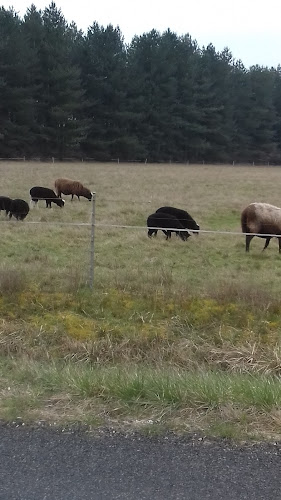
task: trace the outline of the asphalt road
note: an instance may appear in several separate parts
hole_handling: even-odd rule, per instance
[[[281,444],[269,445],[236,446],[222,441],[199,440],[198,436],[180,437],[169,435],[159,438],[151,438],[138,435],[124,435],[101,431],[95,435],[82,431],[60,431],[49,428],[31,429],[33,428],[0,426],[0,500],[117,500],[159,500],[172,499],[203,500],[207,499],[220,500],[256,499],[273,500],[281,499]]]

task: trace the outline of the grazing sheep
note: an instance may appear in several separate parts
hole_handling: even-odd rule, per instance
[[[75,194],[78,198],[80,201],[80,196],[87,198],[90,202],[92,198],[92,194],[91,192],[88,188],[84,187],[82,183],[78,181],[71,180],[69,179],[60,178],[55,180],[55,189],[57,193],[57,196],[60,197],[62,193],[66,195],[72,195],[72,201]]]
[[[254,233],[252,234],[246,234],[246,252],[249,252],[250,241],[251,241],[255,235],[266,239],[265,245],[263,249],[264,251],[267,247],[272,237],[266,235],[271,234],[280,235],[280,237],[277,237],[279,244],[279,254],[281,252],[281,208],[265,203],[251,203],[242,211],[241,218],[241,224],[243,233]],[[261,234],[266,234],[263,236],[259,236]]]
[[[156,210],[156,213],[162,212],[173,215],[174,216],[180,221],[184,228],[191,230],[199,231],[200,227],[190,215],[189,213],[184,210],[169,206],[165,206],[167,207],[162,207]],[[194,234],[198,235],[198,231]]]
[[[62,198],[58,197],[57,196],[55,192],[51,189],[43,187],[37,186],[33,186],[30,190],[31,201],[37,204],[38,200],[45,200],[46,202],[46,208],[51,208],[51,204],[52,202],[56,204],[60,207],[63,207],[65,202]]]
[[[176,232],[180,237],[185,242],[190,235],[187,231],[177,231],[177,229],[185,229],[179,220],[174,216],[170,214],[167,214],[163,212],[159,212],[150,215],[147,219],[148,233],[149,238],[154,234],[156,235],[158,229],[153,228],[170,228],[166,230],[162,229],[162,230],[166,236],[166,240],[171,239],[171,232]]]
[[[27,202],[21,199],[16,199],[12,200],[10,208],[9,216],[10,220],[13,215],[17,220],[23,220],[27,215],[29,211],[29,206]]]
[[[10,207],[12,200],[11,198],[3,196],[0,196],[0,211],[4,210],[6,211],[6,215],[8,215],[10,210]]]

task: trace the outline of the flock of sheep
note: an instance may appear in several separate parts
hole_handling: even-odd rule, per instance
[[[273,234],[277,237],[279,244],[279,253],[281,253],[281,208],[265,203],[259,203],[255,202],[250,204],[242,211],[241,218],[242,233],[246,233],[246,251],[249,252],[250,243],[254,236],[265,238],[266,240],[263,250],[267,248]],[[167,239],[171,238],[171,232],[176,232],[185,242],[190,235],[190,232],[196,232],[197,235],[200,227],[186,211],[172,207],[161,207],[155,213],[150,215],[147,220],[148,232],[148,236],[156,235],[158,228],[163,230]]]
[[[267,248],[273,234],[277,237],[279,245],[279,253],[281,253],[281,208],[265,203],[256,203],[249,204],[242,212],[241,217],[242,232],[246,234],[246,250],[248,253],[251,240],[255,235],[266,239],[265,245],[263,250]],[[148,236],[156,236],[159,229],[163,230],[167,240],[171,238],[171,233],[174,232],[185,242],[193,231],[198,235],[200,230],[199,226],[189,213],[184,210],[169,206],[161,207],[147,218]],[[30,190],[31,203],[35,204],[40,200],[46,201],[46,208],[51,208],[52,202],[62,208],[65,202],[61,197],[62,194],[71,196],[72,201],[75,195],[80,201],[80,195],[91,201],[92,197],[91,191],[78,181],[62,178],[58,178],[55,182],[55,192],[49,188],[38,186],[34,186]],[[25,200],[19,199],[12,199],[6,196],[0,196],[0,211],[4,210],[9,217],[14,217],[18,220],[24,220],[29,212],[29,205]]]
[[[32,204],[37,204],[39,200],[45,200],[47,208],[51,208],[51,204],[54,203],[60,207],[63,207],[65,202],[61,197],[62,194],[73,196],[71,197],[77,196],[80,201],[80,196],[86,197],[90,201],[92,198],[92,192],[80,182],[67,179],[60,178],[55,180],[55,188],[56,192],[49,188],[39,186],[35,186],[30,189],[30,195]],[[25,200],[19,199],[12,199],[6,196],[0,196],[0,211],[4,210],[9,217],[9,218],[14,217],[18,220],[24,220],[29,212],[29,205]]]

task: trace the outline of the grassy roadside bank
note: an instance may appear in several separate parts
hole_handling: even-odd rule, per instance
[[[112,288],[106,293],[83,291],[75,293],[48,293],[36,290],[23,290],[16,295],[0,297],[1,326],[0,345],[0,399],[0,421],[11,421],[56,423],[60,425],[79,423],[94,427],[110,425],[120,429],[140,430],[149,433],[161,432],[169,429],[181,432],[199,431],[203,434],[238,439],[279,439],[281,435],[281,398],[280,383],[281,355],[280,340],[281,324],[280,303],[272,299],[262,305],[260,295],[248,303],[238,297],[198,298],[175,296],[171,298],[158,293],[146,297]]]
[[[99,426],[111,426],[119,430],[131,431],[136,430],[151,434],[172,430],[178,432],[200,432],[206,435],[238,439],[280,439],[281,421],[280,407],[281,403],[280,378],[263,375],[236,374],[207,371],[190,372],[165,366],[158,367],[144,366],[93,366],[83,363],[40,362],[23,358],[16,360],[0,358],[1,386],[1,397],[0,420],[21,423],[44,423],[54,425],[85,424],[93,429]]]

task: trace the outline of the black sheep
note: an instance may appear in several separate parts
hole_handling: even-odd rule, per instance
[[[10,214],[9,213],[12,200],[11,198],[3,196],[0,196],[0,211],[4,210],[6,211],[6,215]]]
[[[13,199],[10,206],[9,218],[11,219],[12,215],[13,216],[18,220],[23,220],[27,215],[29,211],[29,206],[27,202],[21,199]]]
[[[148,232],[148,236],[151,237],[154,233],[156,236],[158,228],[162,230],[166,236],[167,240],[171,238],[171,232],[176,232],[180,237],[185,242],[190,235],[187,231],[177,231],[177,229],[185,229],[179,220],[173,215],[160,212],[149,215],[147,220]],[[161,229],[163,228],[167,228],[167,230]]]
[[[64,200],[58,197],[54,191],[52,189],[44,187],[39,186],[35,186],[30,189],[30,193],[31,199],[35,204],[40,200],[45,200],[46,202],[46,208],[51,208],[51,204],[52,202],[56,204],[60,207],[64,207]]]
[[[158,209],[156,212],[157,213],[161,212],[173,215],[174,216],[180,221],[184,228],[191,230],[199,231],[200,227],[190,215],[189,213],[184,210],[169,206],[165,206]],[[198,231],[194,234],[198,235]]]

